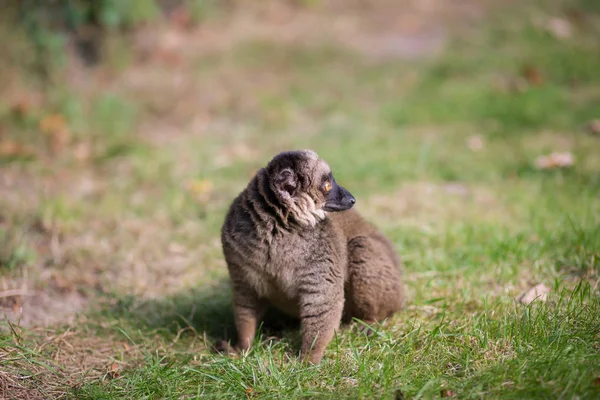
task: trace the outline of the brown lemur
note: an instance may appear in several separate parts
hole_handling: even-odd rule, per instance
[[[300,319],[302,331],[301,357],[313,363],[320,363],[326,347],[343,320],[357,318],[369,323],[381,321],[400,309],[404,298],[400,260],[388,239],[352,209],[355,199],[349,191],[337,184],[327,163],[310,150],[282,152],[261,169],[232,203],[222,228],[222,246],[232,285],[233,307],[238,338],[237,349],[248,350],[267,307],[271,305],[290,315]]]

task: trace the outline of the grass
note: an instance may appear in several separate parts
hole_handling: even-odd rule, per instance
[[[274,40],[247,40],[203,54],[184,54],[179,61],[157,49],[158,58],[140,62],[109,59],[79,80],[66,74],[49,86],[42,86],[18,68],[29,50],[15,38],[23,58],[2,61],[9,72],[1,81],[7,92],[0,105],[0,169],[0,307],[13,316],[0,324],[0,396],[11,398],[404,398],[597,398],[600,394],[600,176],[599,139],[584,128],[592,118],[600,118],[600,61],[598,57],[600,16],[592,1],[513,4],[494,11],[472,31],[454,36],[441,56],[425,60],[374,60],[331,43],[287,45]],[[212,351],[216,339],[236,340],[226,272],[219,241],[219,230],[229,202],[274,153],[288,148],[313,148],[332,165],[337,180],[358,198],[357,209],[390,236],[404,260],[408,300],[406,308],[384,324],[371,338],[358,333],[359,321],[338,333],[320,366],[302,366],[298,361],[299,329],[265,324],[248,355],[227,358]],[[570,167],[542,170],[535,166],[535,158],[556,151],[571,151],[576,162]],[[83,300],[76,317],[37,327],[35,319],[61,311],[73,296]],[[514,298],[540,282],[551,289],[547,301],[523,305]],[[559,37],[549,29],[551,18],[560,18],[571,26],[567,37]],[[319,2],[310,2],[309,12],[319,12]],[[35,300],[41,292],[52,302]]]
[[[19,238],[11,237],[1,229],[0,232],[0,270],[9,272],[27,263],[32,254],[23,243],[20,243]]]

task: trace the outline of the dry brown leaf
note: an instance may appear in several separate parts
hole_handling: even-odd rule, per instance
[[[109,368],[108,375],[112,378],[118,378],[120,375],[119,369],[117,363],[113,362]]]
[[[534,86],[538,86],[542,84],[543,84],[544,80],[543,76],[540,70],[537,68],[533,66],[525,66],[522,71],[522,75],[527,81],[530,85]]]
[[[13,312],[16,314],[19,314],[22,306],[22,297],[20,296],[18,296],[14,298],[13,308]]]
[[[69,141],[70,135],[66,120],[61,114],[50,114],[42,119],[39,124],[40,131],[49,138],[51,151],[55,153],[64,148]]]
[[[550,291],[550,289],[543,284],[540,283],[531,288],[517,297],[516,300],[522,304],[528,305],[534,301],[537,300],[544,302],[547,300],[547,296]]]
[[[207,180],[193,180],[187,183],[187,189],[197,200],[204,201],[208,200],[213,191],[213,185],[211,181]]]
[[[69,292],[75,289],[75,286],[73,281],[62,276],[62,274],[56,273],[55,272],[52,276],[52,282],[55,287],[59,290],[63,292]]]
[[[31,105],[28,101],[24,100],[19,100],[11,106],[11,113],[15,116],[19,118],[23,117],[30,112],[31,106]]]
[[[11,156],[15,155],[19,153],[20,145],[12,141],[8,140],[0,142],[0,155],[3,156]]]
[[[34,154],[31,150],[24,146],[11,140],[4,140],[0,142],[0,156],[7,157],[28,157],[34,155]]]
[[[172,67],[177,67],[182,65],[183,59],[180,54],[175,52],[169,51],[156,51],[156,58],[164,65]]]
[[[579,9],[575,8],[571,8],[566,10],[565,9],[565,14],[568,20],[572,26],[577,27],[581,27],[585,25],[588,21],[590,17],[585,12]]]
[[[58,114],[51,114],[41,119],[39,125],[39,127],[42,133],[47,134],[51,134],[58,131],[62,130],[66,128],[66,120],[62,115]]]
[[[191,17],[190,13],[186,7],[179,7],[173,11],[169,17],[170,22],[176,27],[184,30],[192,27],[194,22],[192,17]]]

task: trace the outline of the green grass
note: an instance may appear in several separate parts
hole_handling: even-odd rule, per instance
[[[12,271],[31,261],[32,253],[22,241],[19,237],[11,236],[6,232],[0,228],[0,270],[3,273]]]
[[[352,331],[345,331],[334,339],[325,362],[319,367],[305,367],[294,358],[296,334],[288,333],[281,339],[257,341],[253,350],[243,358],[233,359],[197,352],[186,343],[169,344],[168,351],[142,350],[135,366],[118,378],[85,384],[72,392],[73,398],[176,398],[197,396],[215,398],[254,396],[261,398],[328,398],[335,394],[344,398],[393,398],[397,390],[411,397],[437,397],[445,387],[465,398],[493,397],[526,398],[563,398],[576,393],[584,398],[593,398],[597,393],[594,372],[600,367],[597,355],[599,312],[600,304],[588,285],[582,284],[566,292],[557,285],[552,288],[558,293],[551,298],[551,305],[523,307],[510,302],[482,298],[475,304],[457,295],[420,302],[422,306],[403,313],[401,321],[380,331],[370,339]],[[113,330],[138,347],[139,341],[152,342],[148,337],[148,328],[124,332],[122,322]],[[168,342],[174,337],[172,333],[161,340]],[[224,303],[222,313],[227,313]],[[422,316],[426,309],[427,319]]]
[[[86,399],[149,398],[440,398],[452,391],[457,398],[598,398],[600,394],[600,140],[584,129],[589,120],[600,117],[600,14],[591,1],[513,4],[491,14],[476,30],[453,38],[444,54],[429,60],[371,60],[331,44],[286,46],[278,42],[249,40],[205,54],[186,54],[181,69],[186,85],[169,87],[174,67],[156,62],[126,65],[108,59],[131,77],[151,76],[142,86],[110,71],[90,72],[88,85],[40,87],[21,76],[23,91],[42,91],[42,101],[16,113],[10,95],[0,100],[0,139],[28,147],[28,153],[0,154],[4,177],[0,184],[0,306],[9,309],[30,303],[7,292],[16,287],[47,293],[59,302],[78,292],[87,300],[75,321],[39,327],[0,323],[0,396]],[[337,180],[358,198],[357,209],[389,235],[404,260],[408,305],[368,338],[358,333],[359,321],[337,333],[320,366],[303,366],[297,359],[300,335],[296,326],[265,324],[248,354],[231,358],[211,351],[216,339],[236,340],[227,277],[218,235],[227,206],[252,175],[278,151],[292,148],[312,148],[331,164]],[[40,121],[50,113],[64,116],[70,140],[54,154],[40,130]],[[583,22],[573,19],[571,36],[558,39],[546,29],[548,18],[565,16],[574,9],[585,13]],[[575,165],[566,169],[539,170],[535,158],[555,151],[570,151]],[[551,289],[547,301],[522,306],[514,298],[539,282]],[[525,68],[535,69],[543,79],[536,83],[522,76]],[[49,304],[36,305],[43,312],[53,312]],[[474,136],[483,147],[469,148]],[[209,13],[199,2],[199,14]]]

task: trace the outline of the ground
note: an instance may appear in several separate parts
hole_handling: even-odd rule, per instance
[[[3,55],[0,66],[0,294],[0,398],[327,398],[334,395],[345,398],[596,398],[600,396],[600,79],[600,9],[593,1],[492,2],[434,1],[273,1],[218,10],[192,27],[181,13],[126,34],[109,34],[102,63],[86,68],[71,49],[43,83],[23,67],[31,61],[28,41],[1,24]],[[248,354],[232,358],[213,351],[216,339],[235,340],[226,270],[220,249],[219,230],[229,203],[255,172],[280,150],[311,147],[330,163],[338,181],[358,198],[356,208],[391,238],[403,261],[408,304],[369,338],[359,333],[360,321],[338,333],[320,366],[304,366],[297,361],[298,329],[264,330]],[[546,292],[533,301],[519,297],[538,284]]]

